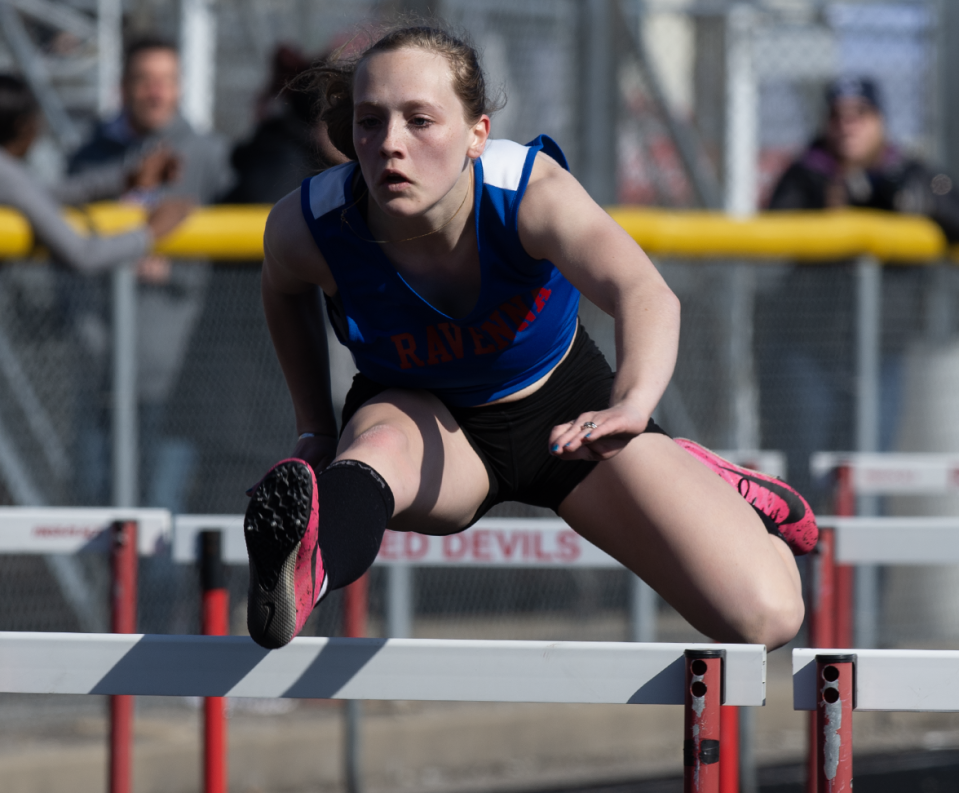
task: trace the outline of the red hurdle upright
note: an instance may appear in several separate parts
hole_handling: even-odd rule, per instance
[[[835,565],[835,635],[831,644],[820,646],[851,647],[853,643],[853,617],[855,574],[855,568],[851,565]],[[856,497],[852,466],[843,465],[838,468],[835,507],[836,516],[849,517],[857,515]]]
[[[720,711],[720,733],[722,737],[720,755],[720,776],[719,789],[720,793],[740,793],[740,750],[739,729],[740,723],[738,707],[722,705]]]
[[[113,633],[130,634],[136,632],[137,610],[137,524],[133,521],[117,521],[111,525],[111,560],[112,580],[111,603],[111,629]],[[110,698],[110,745],[108,777],[110,793],[132,793],[132,750],[134,711],[134,697],[127,695],[115,695]]]
[[[222,560],[222,533],[218,530],[205,530],[200,533],[200,578],[202,597],[202,634],[210,636],[229,636],[229,599],[224,566]],[[227,793],[228,784],[226,701],[224,697],[207,697],[204,701],[204,734],[203,787],[204,793]]]
[[[685,676],[685,726],[683,754],[684,760],[684,793],[720,793],[720,751],[721,707],[723,699],[723,669],[724,651],[717,650],[686,650],[684,654],[686,663]]]
[[[818,793],[852,793],[852,716],[855,693],[855,654],[824,654],[816,656],[817,674],[817,707],[815,716],[817,729],[816,758],[816,776],[818,784]]]
[[[809,646],[815,648],[852,646],[853,594],[855,567],[836,563],[836,538],[834,529],[827,526],[821,526],[817,547],[810,556],[809,595],[808,636]],[[851,465],[842,465],[837,470],[835,510],[837,516],[850,517],[856,514],[856,498]],[[810,713],[807,759],[807,793],[822,793],[817,786],[817,760],[816,749],[819,733],[814,715]]]

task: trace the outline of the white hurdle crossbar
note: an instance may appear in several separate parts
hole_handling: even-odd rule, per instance
[[[833,528],[836,534],[835,561],[841,564],[938,565],[959,564],[959,518],[915,517],[848,517],[818,516],[817,521],[821,528]]]
[[[816,710],[818,687],[816,672],[816,655],[855,654],[855,673],[856,710],[871,711],[896,711],[959,712],[959,651],[913,650],[814,649],[803,648],[792,650],[794,710]]]
[[[170,512],[162,509],[144,508],[0,507],[0,554],[21,554],[32,555],[55,554],[71,554],[108,551],[111,543],[110,528],[115,521],[135,521],[138,525],[138,555],[148,556],[165,551],[171,541],[172,519]]]
[[[840,467],[848,467],[852,475],[852,487],[857,495],[905,495],[939,494],[959,491],[959,454],[918,453],[885,453],[817,452],[810,457],[810,469],[814,476],[821,477]]]
[[[763,645],[445,640],[298,638],[281,650],[267,651],[245,637],[222,637],[8,632],[0,634],[0,693],[271,697],[345,699],[651,704],[684,704],[685,691],[685,649],[725,650],[725,700],[728,705],[760,706],[765,703],[766,651]]]

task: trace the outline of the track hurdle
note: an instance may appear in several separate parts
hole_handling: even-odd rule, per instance
[[[821,477],[836,472],[836,492],[835,509],[837,519],[857,516],[859,499],[889,495],[940,495],[959,491],[959,455],[918,453],[854,453],[820,452],[812,456],[810,463],[813,476]],[[822,591],[811,593],[812,603],[824,596],[831,612],[818,619],[819,609],[814,607],[811,626],[817,637],[809,642],[814,646],[853,646],[854,584],[854,568],[851,563],[828,557],[832,553],[831,528],[825,521],[820,521],[822,543],[814,559],[826,572],[811,577],[821,583]],[[875,622],[873,618],[862,620],[867,635],[865,644],[874,644]],[[860,602],[859,609],[869,606]]]
[[[818,648],[835,646],[837,616],[843,605],[836,600],[837,582],[836,572],[842,565],[851,569],[855,565],[930,565],[959,564],[959,518],[857,517],[820,516],[818,520],[820,527],[820,539],[813,562],[813,574],[809,577],[810,643]],[[816,748],[822,732],[811,718],[807,765],[807,792],[815,793],[814,780],[818,774]],[[866,651],[857,649],[859,655]]]
[[[794,710],[816,711],[817,737],[816,772],[818,793],[850,793],[852,789],[852,724],[854,711],[890,711],[959,712],[959,651],[824,649],[794,649],[792,658],[793,674]]]
[[[386,531],[375,565],[389,570],[388,635],[393,636],[396,624],[401,626],[400,637],[408,637],[412,620],[411,569],[417,567],[505,567],[535,569],[623,569],[619,563],[576,533],[560,518],[483,518],[467,531],[445,537]],[[239,515],[178,515],[174,517],[173,559],[186,564],[195,560],[198,533],[205,527],[218,527],[223,533],[223,550],[225,562],[245,565],[247,557],[242,530],[243,518]],[[724,706],[721,711],[726,759],[722,766],[722,791],[732,793],[739,789],[739,710],[734,706]],[[644,639],[655,634],[655,594],[636,577],[631,602],[633,639]],[[365,577],[346,590],[344,634],[348,636],[362,636],[365,632]],[[785,457],[778,451],[722,453],[728,459],[778,475],[785,472]],[[347,747],[346,766],[350,771],[350,779],[355,780],[359,769],[356,722],[358,707],[350,705],[347,715]]]
[[[653,704],[684,705],[687,740],[683,745],[685,792],[719,793],[719,731],[719,705],[760,706],[765,703],[766,650],[762,645],[664,644],[593,642],[529,642],[452,640],[299,638],[283,649],[269,652],[245,637],[221,637],[40,633],[0,633],[0,691],[5,693],[86,694],[217,697],[221,696],[446,701]]]
[[[40,508],[0,507],[0,554],[46,555],[92,553],[109,554],[111,574],[110,601],[110,628],[116,634],[132,634],[136,632],[137,606],[137,558],[164,552],[170,546],[172,526],[170,513],[160,509],[94,508]],[[129,793],[132,789],[132,754],[134,702],[131,696],[119,694],[109,699],[109,741],[108,780],[110,793]]]
[[[808,602],[810,606],[810,643],[815,647],[838,646],[834,640],[839,632],[835,630],[839,613],[845,606],[836,599],[837,582],[836,571],[840,566],[869,565],[936,565],[959,564],[959,518],[917,517],[859,517],[819,516],[820,540],[815,553],[813,574],[809,578]]]

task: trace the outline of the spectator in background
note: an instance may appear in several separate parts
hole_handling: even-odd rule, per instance
[[[774,189],[769,205],[772,210],[795,210],[858,207],[925,215],[940,225],[948,239],[959,242],[959,194],[948,176],[931,169],[920,160],[907,155],[888,141],[878,87],[872,79],[851,77],[837,80],[828,87],[826,94],[828,117],[825,130],[785,172]]]
[[[802,492],[824,499],[828,491],[810,481],[809,457],[814,451],[854,449],[855,335],[855,288],[849,262],[792,268],[757,308],[758,338],[764,341],[757,354],[762,396],[762,444],[787,452],[791,482]],[[888,140],[879,88],[872,79],[848,76],[831,83],[826,90],[827,119],[824,130],[783,174],[771,195],[770,210],[820,210],[855,207],[925,215],[940,225],[948,240],[959,241],[959,193],[950,178],[899,149]],[[897,431],[902,381],[901,373],[904,348],[921,328],[923,274],[916,268],[886,266],[883,279],[880,449],[891,449]]]
[[[179,157],[181,178],[174,184],[158,189],[118,191],[115,197],[151,204],[165,196],[185,196],[202,205],[211,203],[228,189],[232,180],[225,142],[216,136],[197,132],[178,112],[181,90],[179,54],[173,44],[161,38],[147,36],[132,43],[125,52],[121,90],[122,109],[118,116],[97,126],[91,138],[70,160],[71,173],[82,174],[99,167],[127,163],[163,145]],[[138,306],[138,383],[144,503],[183,512],[196,459],[195,445],[186,439],[172,436],[164,425],[165,409],[178,379],[192,334],[201,313],[210,272],[201,262],[172,262],[156,256],[142,262]],[[101,412],[100,421],[85,440],[88,498],[96,503],[108,499],[108,450],[105,412]]]
[[[323,122],[317,118],[315,92],[298,80],[314,65],[307,56],[291,45],[281,44],[275,50],[268,84],[258,99],[256,111],[257,124],[252,136],[232,150],[232,162],[237,178],[235,186],[224,199],[224,203],[274,203],[301,184],[303,179],[326,167],[345,162],[346,158],[332,147]]]
[[[46,247],[57,261],[81,273],[95,273],[131,262],[147,254],[156,239],[172,231],[190,211],[193,202],[188,199],[168,199],[156,204],[143,226],[129,232],[105,237],[80,235],[63,220],[60,204],[81,204],[131,189],[152,189],[175,176],[174,164],[168,151],[160,149],[126,166],[116,164],[93,170],[49,188],[40,184],[22,163],[40,134],[42,123],[38,104],[26,82],[18,76],[0,73],[0,203],[22,212],[30,224],[36,242]]]

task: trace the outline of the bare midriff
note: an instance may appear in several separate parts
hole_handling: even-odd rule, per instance
[[[577,327],[575,331],[568,347],[560,361],[548,372],[535,382],[513,393],[496,400],[477,406],[481,407],[518,401],[534,393],[543,387],[560,365],[564,362],[570,351],[575,341],[579,326],[577,321]]]

